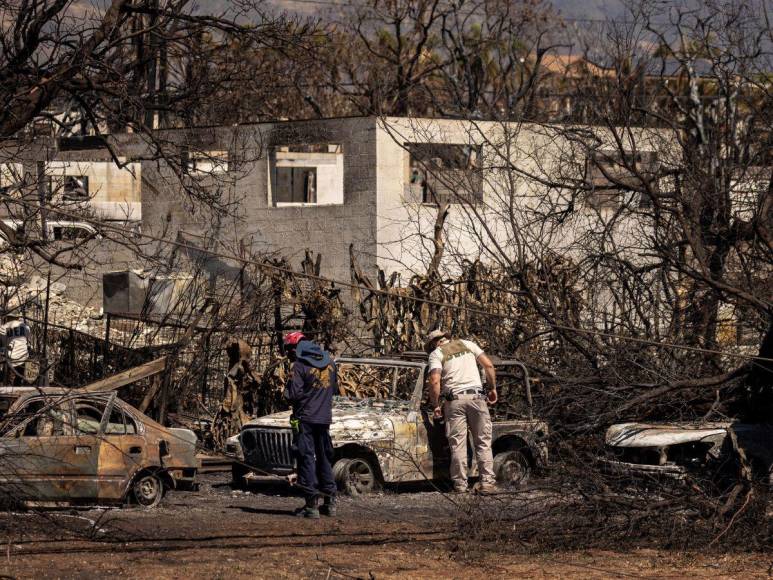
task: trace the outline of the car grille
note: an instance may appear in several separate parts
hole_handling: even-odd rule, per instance
[[[240,438],[246,464],[260,468],[293,468],[292,439],[292,433],[290,429],[255,428],[249,428],[242,431]]]

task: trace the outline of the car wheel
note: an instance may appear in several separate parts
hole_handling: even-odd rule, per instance
[[[155,507],[160,503],[164,493],[164,485],[160,476],[155,473],[145,473],[137,478],[132,485],[132,499],[139,505],[147,509]]]
[[[362,495],[372,493],[378,490],[379,486],[379,480],[377,471],[372,462],[365,458],[344,458],[337,461],[333,467],[333,472],[336,483],[341,491],[349,495]]]
[[[234,462],[232,465],[232,481],[231,485],[233,489],[243,490],[248,488],[248,483],[246,476],[250,471],[250,469],[239,463]]]
[[[501,487],[510,488],[516,488],[525,484],[528,480],[531,471],[531,467],[528,459],[522,451],[516,450],[512,450],[499,453],[494,457],[494,471],[497,482]]]

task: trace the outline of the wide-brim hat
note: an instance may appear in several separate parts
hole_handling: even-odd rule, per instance
[[[297,344],[296,351],[296,357],[303,362],[315,368],[322,369],[330,365],[331,361],[330,354],[318,345],[310,341],[302,341]]]
[[[437,329],[430,332],[427,336],[425,340],[424,347],[425,352],[429,353],[432,349],[433,342],[440,338],[448,338],[448,334],[444,331],[439,329]]]

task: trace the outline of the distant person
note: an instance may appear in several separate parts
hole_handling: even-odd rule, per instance
[[[30,326],[14,311],[6,316],[6,321],[0,328],[0,339],[4,359],[5,379],[5,384],[17,386],[25,385],[25,369],[29,356],[29,338],[31,334]]]
[[[291,422],[297,430],[296,441],[298,465],[297,485],[304,493],[305,505],[297,510],[296,514],[303,517],[318,519],[320,514],[333,517],[336,513],[336,485],[332,470],[333,447],[329,432],[332,421],[332,401],[337,389],[336,367],[329,353],[313,342],[307,340],[301,332],[287,334],[284,340],[286,352],[292,363],[291,378],[283,394],[292,406]],[[319,497],[324,497],[322,506],[318,507]]]
[[[496,375],[493,363],[478,345],[468,340],[453,339],[451,335],[440,330],[434,330],[429,334],[425,343],[425,350],[429,355],[430,390],[429,401],[433,407],[435,418],[445,417],[447,436],[451,453],[450,473],[455,493],[464,493],[468,492],[467,463],[467,440],[469,431],[474,445],[480,479],[476,489],[481,493],[490,493],[494,491],[496,482],[493,467],[492,440],[492,423],[488,406],[497,403]],[[482,366],[485,374],[488,391],[483,390],[478,363]]]

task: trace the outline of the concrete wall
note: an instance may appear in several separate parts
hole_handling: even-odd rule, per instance
[[[562,134],[563,129],[524,124],[506,125],[501,123],[446,120],[387,118],[378,123],[378,265],[386,270],[402,272],[403,276],[425,272],[433,250],[432,239],[437,210],[435,205],[425,204],[409,182],[409,154],[405,146],[410,143],[441,143],[482,145],[482,204],[451,204],[446,224],[446,249],[444,265],[452,270],[459,267],[459,261],[480,259],[487,261],[518,258],[522,253],[551,251],[581,260],[583,256],[583,240],[590,232],[602,230],[614,212],[587,207],[566,188],[551,186],[551,182],[581,182],[584,172],[584,154]],[[643,252],[649,225],[637,215],[627,215],[619,219],[613,234],[617,243],[634,257]],[[568,218],[561,224],[548,227],[544,217],[551,210],[569,209],[573,205]],[[663,149],[659,140],[639,135],[638,148]]]
[[[92,208],[101,219],[120,221],[141,221],[141,164],[137,162],[129,162],[124,158],[119,158],[120,162],[126,165],[119,167],[113,160],[99,161],[70,161],[54,160],[46,163],[46,174],[53,178],[55,193],[55,200],[62,195],[63,180],[65,176],[86,176],[88,180],[89,198],[88,207]]]
[[[31,172],[30,159],[47,159],[57,171],[78,175],[87,174],[98,204],[141,203],[142,233],[174,240],[179,232],[200,236],[198,245],[233,255],[248,249],[257,252],[273,252],[289,259],[296,268],[307,248],[322,255],[322,274],[339,280],[350,280],[348,248],[352,245],[361,267],[371,275],[377,267],[403,273],[404,283],[412,273],[424,273],[432,252],[432,234],[438,208],[422,202],[420,193],[410,183],[408,143],[442,143],[482,145],[483,199],[478,206],[452,204],[446,226],[446,269],[459,269],[461,260],[498,260],[551,251],[582,259],[583,243],[604,222],[605,214],[578,206],[559,227],[544,228],[544,220],[534,219],[550,207],[561,209],[571,203],[570,193],[548,184],[557,177],[581,179],[584,168],[583,157],[571,158],[574,146],[557,128],[529,125],[508,125],[490,122],[370,117],[272,123],[165,131],[154,134],[154,146],[162,149],[166,158],[210,153],[219,161],[210,170],[179,174],[138,135],[126,134],[113,137],[117,153],[132,162],[127,170],[116,168],[106,150],[60,152],[41,142],[24,167]],[[270,192],[270,153],[276,147],[327,143],[342,145],[343,203],[320,197],[318,204],[291,204],[276,206]],[[634,216],[619,221],[615,241],[635,257],[649,234],[640,219]],[[94,254],[110,270],[139,266],[124,249],[94,242]],[[176,246],[161,242],[142,249],[164,256],[170,254]],[[224,212],[216,214],[206,206],[219,203]],[[331,173],[326,185],[339,187]],[[639,150],[647,140],[639,135]],[[650,148],[664,147],[654,140]],[[95,296],[99,296],[101,284],[96,284]],[[504,169],[512,164],[519,170]]]
[[[61,192],[55,189],[48,216],[48,225],[81,221],[67,214],[93,214],[101,219],[115,220],[126,227],[129,235],[134,221],[138,226],[141,212],[140,164],[136,161],[123,168],[117,166],[106,149],[61,151],[55,139],[42,138],[30,143],[21,142],[7,143],[0,152],[0,163],[13,163],[17,176],[20,167],[32,189],[24,194],[28,196],[25,203],[38,204],[37,185],[38,163],[43,161],[46,175],[52,178],[54,189],[59,186],[64,175],[88,175],[91,200],[83,203],[63,202]],[[58,256],[61,262],[71,264],[73,268],[51,267],[51,280],[65,285],[64,298],[99,310],[102,302],[101,281],[102,273],[118,269],[137,268],[139,264],[134,255],[123,243],[100,237],[86,242],[73,252],[65,252]],[[3,253],[3,259],[18,261],[27,279],[45,275],[49,266],[31,251],[24,254]],[[141,152],[133,135],[120,135],[112,138],[112,145],[122,162]],[[11,220],[22,218],[25,208],[21,205],[10,203],[2,205],[2,219]],[[54,252],[70,246],[69,241],[50,241],[48,249]],[[10,185],[9,176],[6,171],[2,185]],[[65,214],[57,215],[54,210],[58,208]]]
[[[322,254],[322,275],[346,281],[350,280],[348,248],[353,245],[363,267],[374,270],[376,261],[376,121],[370,117],[349,119],[265,124],[202,130],[198,132],[177,132],[178,137],[193,145],[200,138],[208,148],[230,150],[229,171],[216,179],[186,186],[163,165],[155,162],[143,162],[143,232],[174,237],[177,231],[216,239],[215,247],[225,253],[232,253],[241,245],[258,252],[275,252],[290,259],[296,269],[306,248]],[[341,143],[343,150],[343,204],[305,204],[274,207],[269,194],[269,150],[285,144],[322,143]],[[216,217],[211,212],[195,210],[191,198],[206,192],[219,190],[232,211],[228,218]]]

